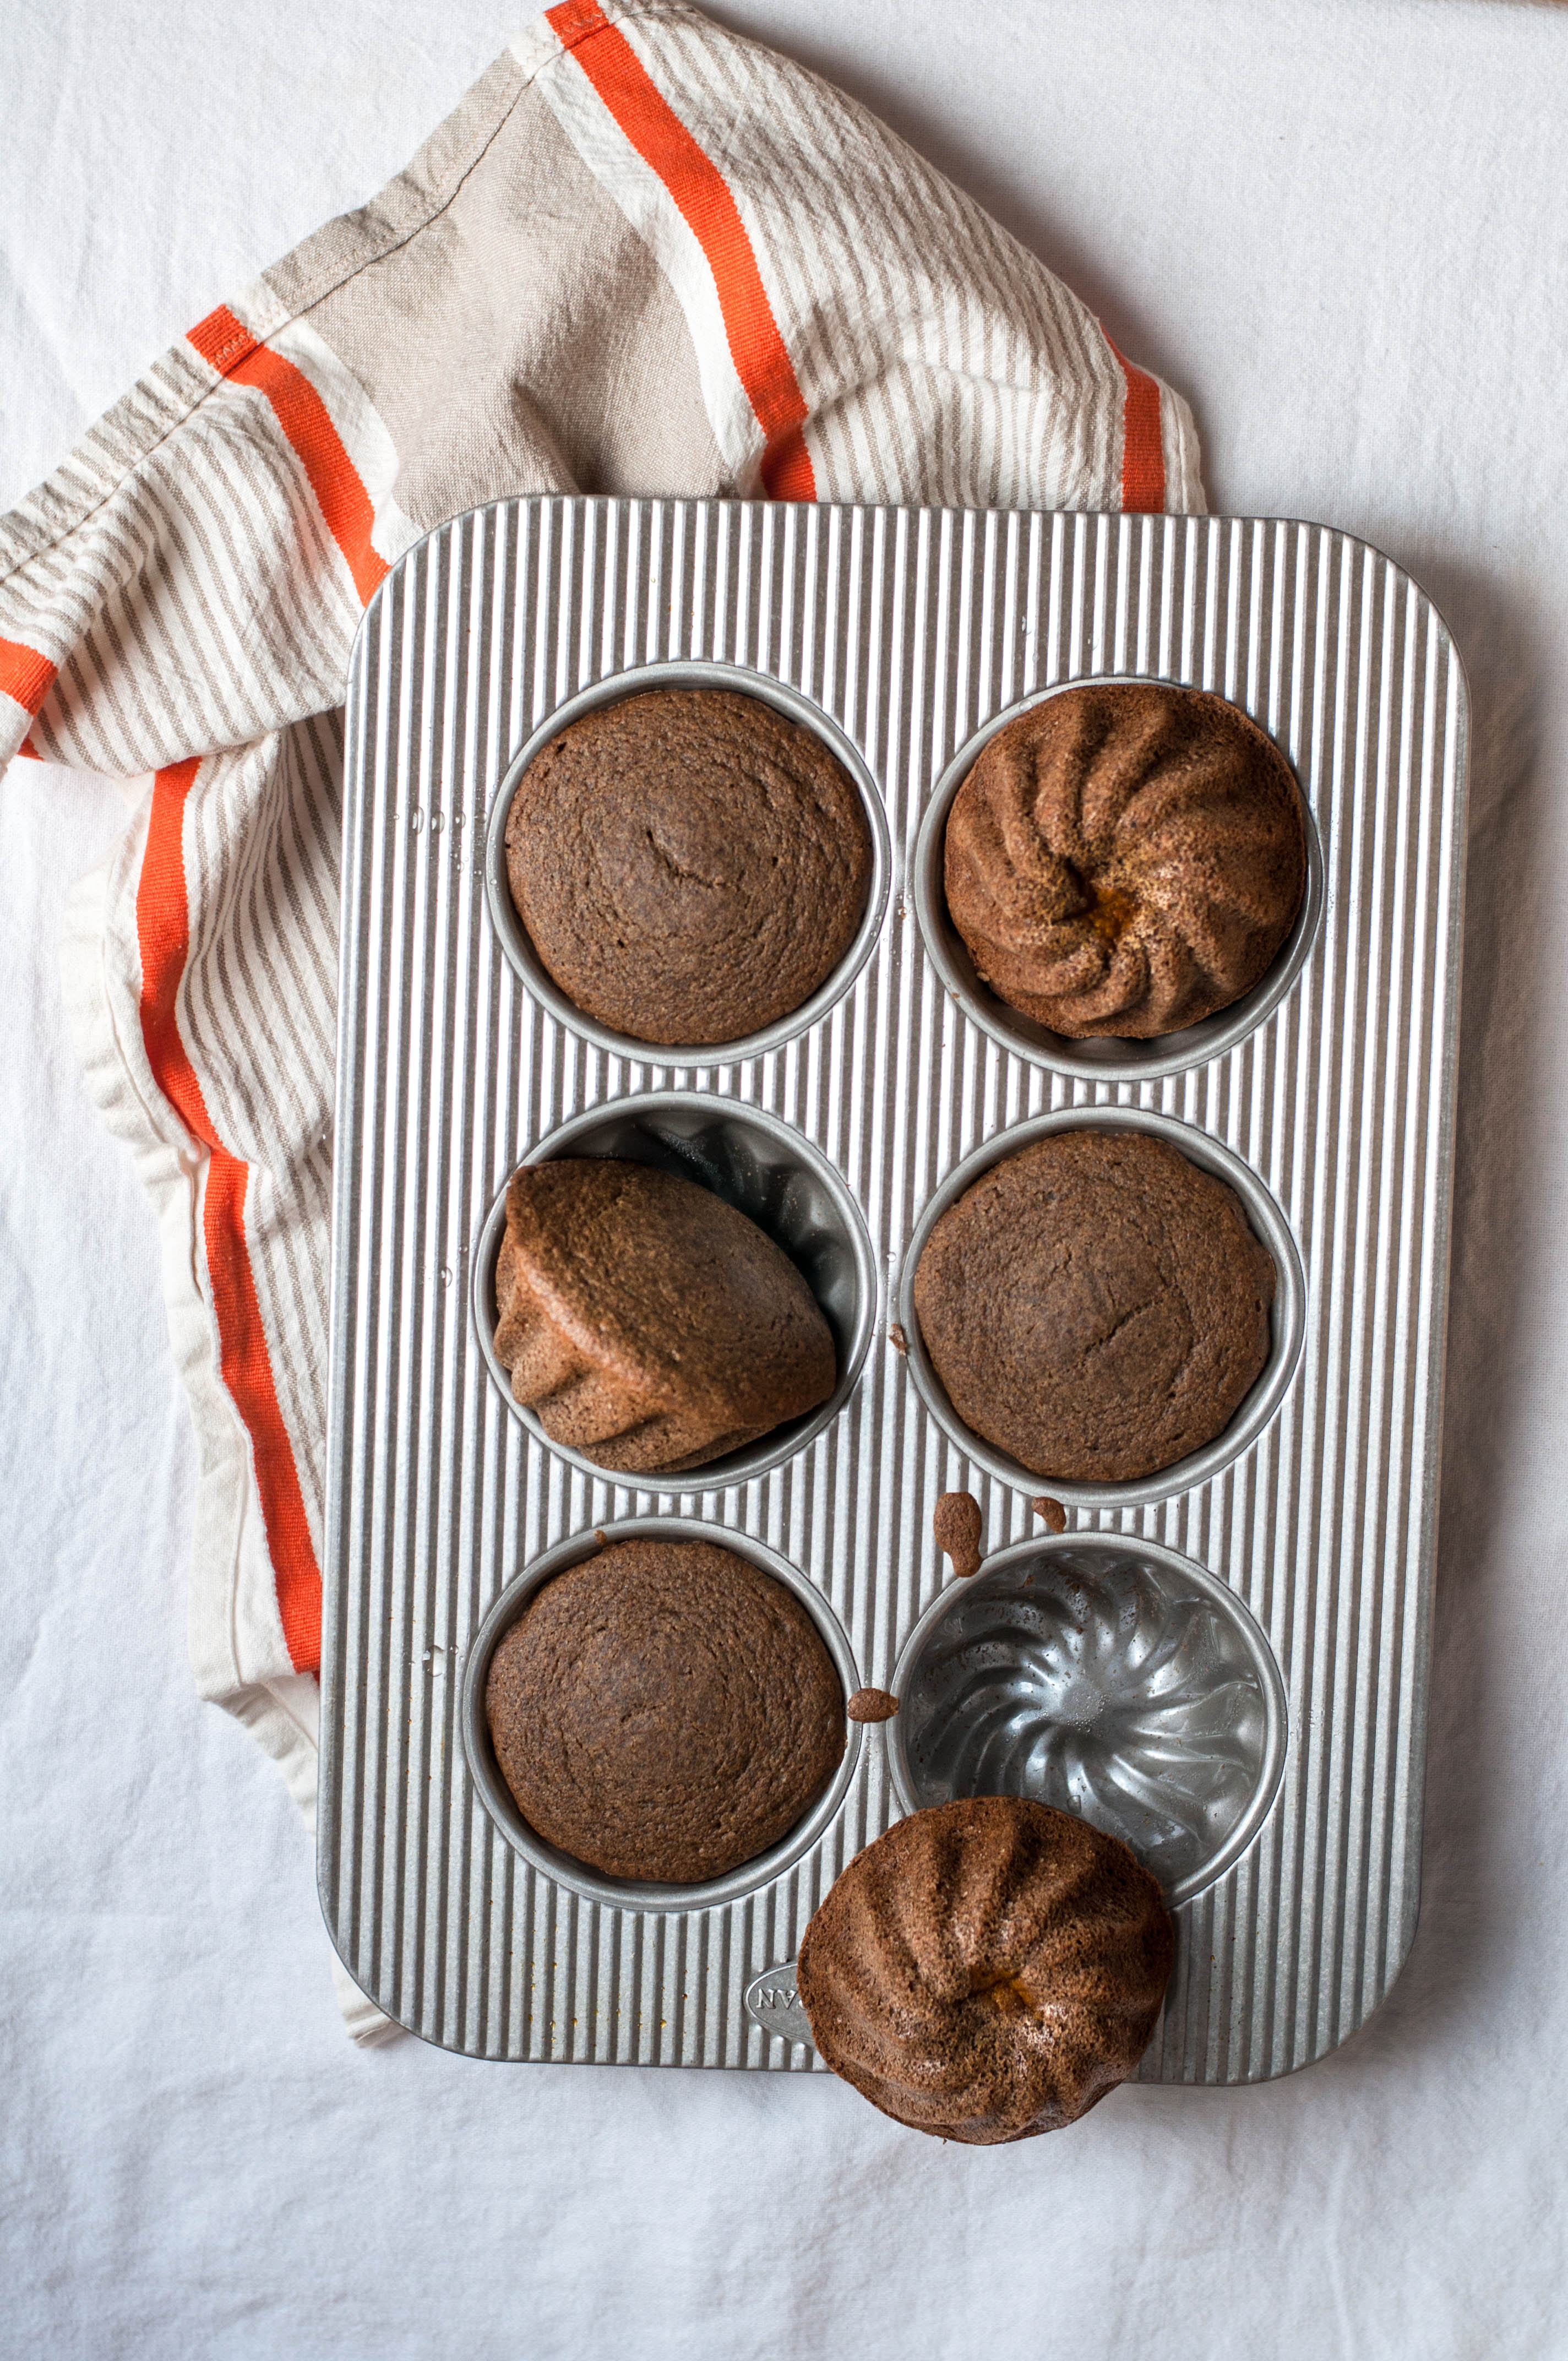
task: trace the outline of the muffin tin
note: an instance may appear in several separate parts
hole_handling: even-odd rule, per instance
[[[454,521],[398,562],[368,607],[349,674],[319,1864],[326,1918],[351,1972],[388,2012],[428,2038],[479,2057],[812,2068],[789,1965],[805,1923],[840,1866],[903,1811],[977,1783],[1068,1802],[1139,1845],[1173,1901],[1179,1963],[1142,2080],[1234,2082],[1309,2063],[1363,2022],[1398,1971],[1415,1927],[1452,1148],[1466,733],[1464,677],[1442,622],[1417,587],[1374,550],[1330,529],[1290,522],[549,499],[504,503]],[[1003,1011],[968,969],[939,900],[941,813],[997,721],[1072,679],[1180,680],[1234,698],[1292,760],[1309,816],[1310,890],[1292,939],[1246,1002],[1160,1043],[1067,1042]],[[876,868],[861,932],[813,1002],[762,1036],[716,1049],[640,1051],[572,1010],[540,972],[506,895],[501,837],[515,776],[571,713],[643,686],[697,681],[747,689],[818,730],[853,774],[872,820]],[[709,1890],[630,1886],[554,1855],[521,1820],[489,1756],[481,1700],[489,1652],[534,1585],[620,1533],[666,1530],[727,1540],[806,1599],[846,1682],[894,1687],[900,1716],[852,1736],[836,1783],[788,1840]],[[1136,1486],[1056,1485],[1014,1466],[959,1425],[923,1354],[908,1290],[928,1226],[983,1165],[1047,1130],[1085,1123],[1154,1129],[1234,1185],[1280,1271],[1268,1364],[1229,1429],[1204,1453]],[[712,1467],[632,1485],[554,1446],[510,1395],[488,1337],[506,1180],[529,1157],[629,1153],[688,1172],[760,1217],[803,1268],[836,1331],[840,1384],[821,1411]],[[938,1495],[966,1487],[981,1501],[988,1562],[970,1583],[948,1581],[929,1523]],[[1047,1536],[1031,1505],[1040,1491],[1069,1504],[1074,1529]]]

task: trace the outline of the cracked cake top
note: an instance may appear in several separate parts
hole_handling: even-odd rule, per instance
[[[715,1543],[641,1539],[613,1544],[543,1585],[497,1647],[487,1680],[487,1716],[499,1766],[526,1819],[551,1844],[609,1875],[684,1883],[719,1876],[779,1842],[818,1798],[840,1763],[846,1741],[845,1701],[838,1673],[811,1617],[791,1592],[745,1557]]]
[[[1038,1475],[1071,1481],[1131,1481],[1171,1466],[1223,1432],[1260,1373],[1266,1359],[1277,1270],[1232,1188],[1148,1132],[1087,1129],[1052,1134],[992,1165],[937,1222],[919,1259],[913,1292],[923,1341],[959,1417],[976,1433]]]
[[[543,967],[574,1005],[615,1031],[653,1044],[702,1046],[740,1039],[795,1011],[826,982],[851,945],[864,912],[873,866],[871,830],[855,783],[817,735],[756,697],[724,690],[670,688],[638,693],[573,721],[527,768],[513,797],[504,837],[511,899]]]

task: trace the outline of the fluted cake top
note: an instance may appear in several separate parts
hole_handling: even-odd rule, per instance
[[[1063,690],[1023,712],[991,738],[956,796],[947,824],[943,867],[948,910],[981,979],[1006,1005],[1061,1035],[1151,1038],[1180,1030],[1226,1007],[1257,985],[1281,950],[1299,912],[1306,884],[1306,833],[1294,774],[1272,740],[1238,708],[1211,693],[1155,683],[1105,683]]]
[[[798,1960],[797,1986],[820,2057],[884,2113],[915,2128],[970,2144],[999,2144],[1067,2126],[1134,2071],[1155,2029],[1173,1960],[1173,1929],[1156,1882],[1124,1844],[1072,1816],[1014,1796],[970,1798],[914,1813],[858,1855],[837,1880],[806,1929]]]

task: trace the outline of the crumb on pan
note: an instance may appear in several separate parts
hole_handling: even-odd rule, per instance
[[[951,1559],[954,1576],[967,1578],[980,1570],[982,1521],[978,1501],[967,1491],[945,1492],[938,1501],[933,1517],[933,1531],[939,1549]]]

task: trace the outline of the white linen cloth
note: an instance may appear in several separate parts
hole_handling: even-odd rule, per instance
[[[1146,2343],[1171,2356],[1557,2356],[1568,2349],[1559,2156],[1563,2106],[1562,1570],[1568,1554],[1561,1040],[1568,720],[1560,267],[1568,125],[1548,100],[1568,66],[1568,18],[1552,8],[1202,0],[1019,7],[931,0],[726,0],[724,20],[796,52],[873,105],[1063,271],[1126,349],[1201,396],[1213,506],[1326,516],[1387,546],[1441,601],[1470,669],[1475,726],[1459,1192],[1423,1925],[1406,1977],[1362,2037],[1304,2075],[1253,2092],[1122,2091],[1070,2135],[992,2154],[938,2148],[822,2079],[486,2069],[407,2043],[359,2057],[319,1997],[321,1935],[302,1837],[259,1755],[188,1695],[180,1642],[197,1458],[166,1341],[159,1258],[137,1182],[81,1095],[54,979],[67,888],[124,830],[119,791],[74,773],[20,763],[0,791],[0,942],[10,1020],[0,1046],[1,1564],[5,2122],[0,2351],[148,2356],[715,2355],[755,2361],[855,2349],[877,2361],[1001,2350],[1112,2361]],[[474,0],[188,11],[148,2],[111,48],[98,10],[21,8],[0,178],[0,498],[19,497],[147,361],[275,254],[389,175],[513,28]]]

